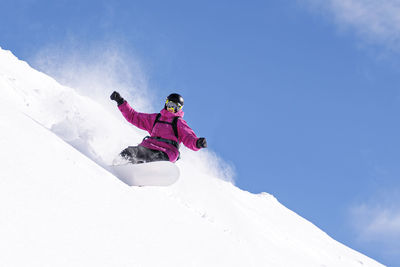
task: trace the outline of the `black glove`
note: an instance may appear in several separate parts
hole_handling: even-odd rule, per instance
[[[198,148],[206,148],[207,146],[207,142],[205,138],[203,137],[199,138],[196,142],[197,149]]]
[[[116,101],[118,104],[118,106],[122,105],[125,101],[120,95],[118,92],[115,91],[111,94],[110,99]]]

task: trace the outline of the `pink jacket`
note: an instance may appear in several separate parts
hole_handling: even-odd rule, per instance
[[[166,139],[177,141],[180,145],[181,141],[187,147],[197,152],[199,149],[196,145],[198,138],[194,132],[182,118],[185,113],[181,110],[176,113],[172,113],[164,109],[160,112],[161,114],[160,121],[172,122],[174,117],[179,116],[180,118],[177,122],[178,135],[179,139],[177,140],[173,130],[172,125],[163,123],[157,123],[154,125],[156,119],[157,113],[151,114],[136,112],[126,101],[118,107],[127,121],[149,133],[151,137],[160,137]],[[148,148],[165,152],[168,156],[171,162],[175,162],[179,156],[179,150],[174,146],[170,144],[150,138],[149,138],[142,141],[140,145]]]

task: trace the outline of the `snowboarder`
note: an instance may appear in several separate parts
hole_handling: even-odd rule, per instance
[[[148,132],[150,136],[145,137],[139,146],[130,146],[121,152],[120,156],[134,164],[157,161],[165,161],[176,162],[179,158],[179,148],[181,141],[187,147],[195,151],[208,147],[205,137],[198,138],[194,132],[182,118],[184,114],[182,110],[184,102],[183,97],[175,93],[169,95],[166,100],[164,107],[160,113],[146,114],[148,113],[139,113],[132,108],[127,101],[122,98],[118,92],[114,91],[110,96],[111,100],[116,101],[119,109],[127,121],[139,128]]]

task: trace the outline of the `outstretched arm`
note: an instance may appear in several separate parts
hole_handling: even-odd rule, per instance
[[[145,130],[150,133],[155,119],[155,114],[140,113],[135,111],[129,104],[129,103],[122,98],[119,94],[119,93],[114,91],[110,98],[118,103],[118,107],[122,114],[128,122],[129,122],[139,128]]]
[[[182,141],[185,146],[195,151],[197,151],[202,148],[206,148],[207,147],[207,143],[205,138],[204,137],[198,138],[194,132],[187,124],[183,119],[179,119],[181,120],[178,120],[178,131],[180,139],[180,141]]]

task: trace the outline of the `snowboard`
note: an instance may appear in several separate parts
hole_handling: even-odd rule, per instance
[[[180,175],[180,171],[178,167],[173,163],[168,161],[155,161],[157,162],[152,162],[136,164],[129,163],[115,164],[111,166],[112,171],[119,179],[125,183],[130,186],[167,186],[171,185],[177,181]]]

